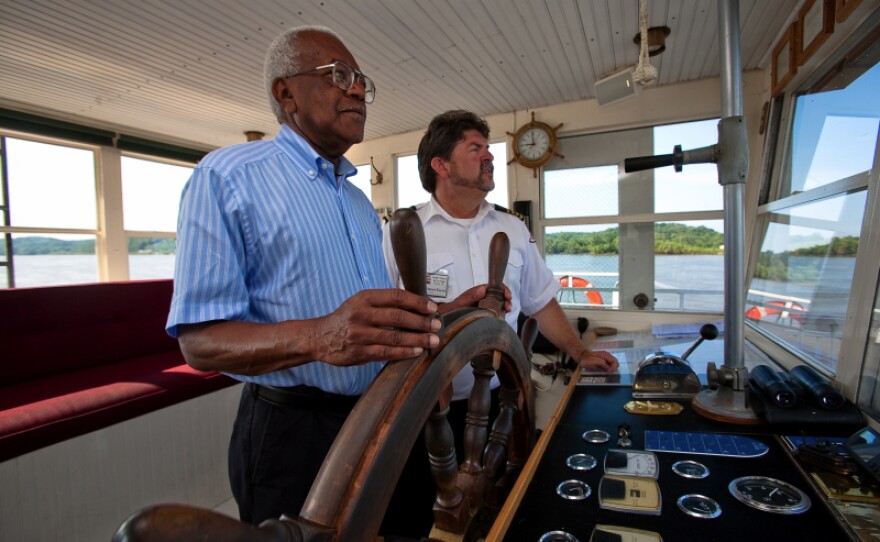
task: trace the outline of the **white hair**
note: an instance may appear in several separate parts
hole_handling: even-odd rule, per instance
[[[316,25],[303,25],[286,30],[277,36],[270,45],[267,51],[264,62],[264,80],[271,108],[279,122],[283,122],[283,112],[272,92],[272,87],[275,80],[298,72],[304,69],[301,65],[300,51],[296,44],[298,36],[301,32],[319,32],[331,35],[342,43],[341,37],[334,31],[328,27]]]

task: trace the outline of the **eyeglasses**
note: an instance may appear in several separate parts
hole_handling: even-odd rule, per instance
[[[292,77],[308,74],[323,69],[332,68],[331,78],[334,85],[344,91],[348,91],[356,82],[360,82],[364,88],[364,101],[369,104],[373,102],[375,97],[376,89],[372,80],[361,72],[340,61],[336,61],[331,64],[320,66],[310,69],[304,70],[298,73],[285,76]]]

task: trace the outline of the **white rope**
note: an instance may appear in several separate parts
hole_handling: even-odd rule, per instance
[[[639,62],[633,72],[633,81],[643,86],[650,86],[656,82],[658,74],[656,68],[651,65],[649,61],[648,42],[648,15],[647,0],[640,0],[640,19],[639,23],[640,29],[640,49]]]

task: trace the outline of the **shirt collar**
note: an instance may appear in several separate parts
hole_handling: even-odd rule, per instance
[[[430,199],[425,205],[425,218],[424,222],[426,223],[434,217],[441,217],[448,221],[455,221],[456,219],[446,212],[432,194]],[[494,206],[483,199],[473,223],[478,223],[489,214],[495,212]]]
[[[334,167],[333,163],[320,156],[309,144],[307,140],[292,129],[286,124],[281,124],[280,129],[274,140],[281,150],[297,163],[301,168],[304,174],[313,180],[319,177],[323,164],[330,168]],[[339,158],[339,165],[334,176],[338,178],[348,178],[356,173],[356,168],[344,155]]]

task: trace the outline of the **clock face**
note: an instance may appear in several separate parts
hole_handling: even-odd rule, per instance
[[[798,514],[804,512],[810,508],[811,502],[809,498],[804,492],[788,483],[778,480],[761,476],[748,476],[734,479],[729,485],[729,490],[735,498],[748,505],[764,511],[782,514]]]
[[[551,142],[551,135],[544,129],[540,127],[531,127],[523,132],[520,136],[517,142],[517,151],[522,158],[528,161],[538,161],[550,152]]]

